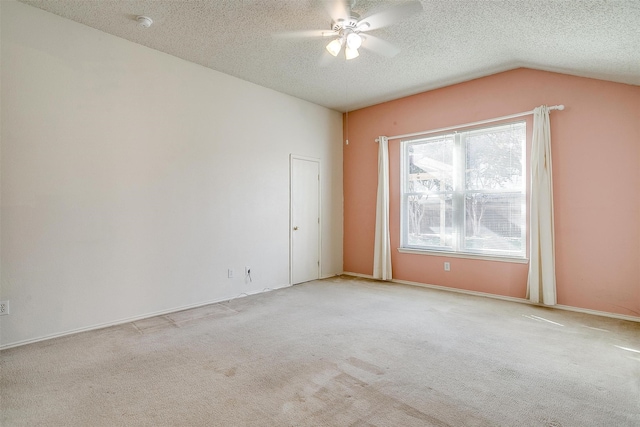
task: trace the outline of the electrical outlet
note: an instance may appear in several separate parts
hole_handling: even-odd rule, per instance
[[[7,301],[0,301],[0,316],[3,315],[8,315],[9,313],[9,300],[5,300]]]
[[[228,278],[232,278],[234,277],[234,273],[233,269],[228,269]]]
[[[450,271],[450,262],[444,262],[444,271]]]

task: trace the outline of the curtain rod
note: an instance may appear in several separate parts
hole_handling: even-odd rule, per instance
[[[425,135],[429,134],[442,132],[461,128],[490,123],[524,116],[529,115],[534,113],[534,109],[530,111],[524,112],[496,118],[473,122],[460,125],[453,126],[426,131],[408,134],[399,135],[395,136],[387,137],[388,140],[400,139],[409,137]],[[550,110],[564,110],[565,106],[563,105],[557,105],[549,107]],[[376,138],[375,142],[378,142],[378,138]]]

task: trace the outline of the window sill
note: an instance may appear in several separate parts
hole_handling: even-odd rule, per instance
[[[479,260],[493,261],[526,264],[530,261],[526,258],[499,256],[483,255],[467,253],[448,252],[428,250],[408,248],[397,248],[398,252],[403,253],[424,255],[433,256],[438,256],[454,258],[474,259]]]

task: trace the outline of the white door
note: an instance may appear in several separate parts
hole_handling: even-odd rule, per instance
[[[318,279],[320,270],[320,184],[319,175],[320,165],[319,160],[290,155],[290,184],[291,188],[290,201],[290,231],[291,285],[312,280]]]

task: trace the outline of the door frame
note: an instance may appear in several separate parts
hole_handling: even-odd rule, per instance
[[[318,158],[290,154],[289,165],[289,286],[293,285],[293,211],[293,163],[295,160],[315,162],[318,166],[318,216],[319,220],[318,227],[318,279],[321,277],[322,265],[322,216],[321,193],[322,189],[321,182],[321,160]]]

